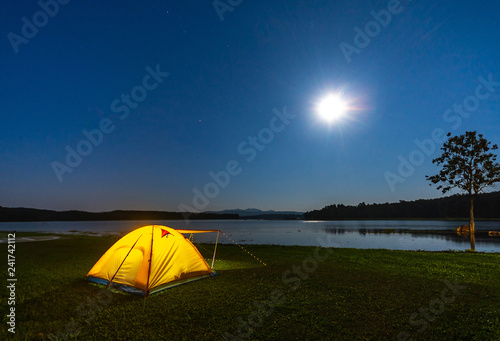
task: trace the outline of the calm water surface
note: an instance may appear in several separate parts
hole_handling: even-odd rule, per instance
[[[465,250],[470,248],[469,240],[454,233],[445,233],[467,222],[455,221],[308,221],[227,220],[205,220],[191,221],[188,225],[184,221],[174,220],[164,220],[162,221],[106,221],[84,222],[38,222],[16,223],[0,223],[0,231],[36,231],[66,233],[88,232],[102,234],[117,234],[131,231],[141,226],[153,224],[164,225],[174,228],[197,229],[218,229],[237,242],[245,244],[264,244],[320,246],[319,240],[328,241],[330,246],[339,247],[390,249],[397,250],[424,250],[431,251],[454,250]],[[486,235],[476,236],[476,251],[487,252],[500,252],[500,237],[491,237]],[[481,231],[500,231],[500,221],[482,221],[477,223],[476,230]],[[197,242],[215,242],[216,234],[198,234],[194,236]],[[218,238],[220,243],[232,243],[222,235]],[[429,230],[443,233],[424,233]]]

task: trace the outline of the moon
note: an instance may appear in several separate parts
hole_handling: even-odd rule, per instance
[[[330,94],[324,98],[320,101],[317,107],[317,112],[320,117],[326,121],[330,123],[336,122],[343,118],[348,110],[347,103],[338,95]]]

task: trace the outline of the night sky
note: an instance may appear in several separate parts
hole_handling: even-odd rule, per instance
[[[431,162],[437,156],[444,133],[460,134],[468,130],[477,130],[494,143],[500,143],[500,4],[496,1],[241,1],[237,0],[205,1],[7,1],[0,5],[1,44],[0,205],[6,207],[30,207],[61,210],[72,209],[98,211],[129,209],[178,211],[191,208],[196,211],[247,208],[306,211],[337,203],[351,204],[434,198],[442,195],[424,179],[438,170]],[[330,123],[319,118],[316,108],[321,99],[329,94],[339,95],[350,107],[343,117]]]

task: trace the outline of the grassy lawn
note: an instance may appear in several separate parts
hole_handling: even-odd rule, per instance
[[[67,236],[58,240],[16,244],[16,335],[7,332],[7,245],[0,243],[0,252],[4,259],[1,299],[2,325],[0,339],[59,339],[72,338],[84,340],[219,340],[224,339],[281,340],[351,340],[355,339],[406,340],[500,340],[500,254],[489,254],[341,249],[255,245],[244,246],[268,265],[263,265],[234,245],[219,245],[215,270],[222,275],[180,286],[151,296],[146,300],[138,296],[111,292],[85,281],[84,276],[105,251],[116,241],[116,237]],[[199,250],[209,259],[214,245],[199,245]]]

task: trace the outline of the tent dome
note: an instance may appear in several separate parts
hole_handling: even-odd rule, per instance
[[[212,276],[214,274],[209,266],[197,249],[183,234],[176,230],[165,226],[157,225],[149,225],[137,229],[129,233],[117,241],[97,262],[88,273],[86,277],[90,281],[115,287],[126,291],[145,295],[190,281]],[[193,232],[216,232],[214,231],[190,231]],[[189,234],[190,230],[179,230]]]

